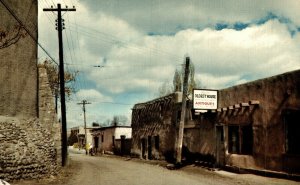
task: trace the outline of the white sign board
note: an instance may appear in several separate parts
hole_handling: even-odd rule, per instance
[[[212,90],[198,89],[194,89],[193,94],[193,108],[196,109],[209,110],[213,109],[217,109],[218,101],[218,91],[216,90]]]

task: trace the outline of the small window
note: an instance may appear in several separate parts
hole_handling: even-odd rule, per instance
[[[155,149],[158,150],[159,150],[159,136],[157,135],[158,136],[154,136],[155,142]]]

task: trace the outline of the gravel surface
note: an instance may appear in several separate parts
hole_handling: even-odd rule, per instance
[[[37,181],[26,181],[15,183],[10,183],[13,185],[29,184],[34,185],[64,185],[105,185],[109,184],[114,185],[191,185],[233,185],[238,184],[253,185],[251,184],[260,185],[295,185],[300,183],[298,182],[282,179],[262,177],[250,174],[238,174],[221,171],[210,171],[203,168],[190,165],[177,170],[169,170],[161,166],[166,164],[165,163],[152,161],[143,161],[136,159],[131,159],[113,156],[87,156],[83,154],[70,154],[70,164],[68,168],[64,168],[59,174],[59,176]]]

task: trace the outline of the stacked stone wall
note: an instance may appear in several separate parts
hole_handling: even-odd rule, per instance
[[[57,164],[56,160],[57,156],[57,152],[55,148],[55,144],[51,133],[46,129],[43,126],[38,119],[34,119],[20,120],[16,118],[12,117],[5,117],[1,116],[0,119],[0,166],[0,179],[3,179],[7,181],[22,179],[34,179],[43,177],[49,175],[54,174],[57,170]]]

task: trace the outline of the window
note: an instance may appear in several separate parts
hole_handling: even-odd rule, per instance
[[[253,132],[252,125],[239,125],[237,126],[229,126],[228,129],[228,149],[229,153],[244,154],[249,154],[251,155],[253,151]]]
[[[159,136],[157,135],[158,136],[154,136],[155,142],[155,149],[158,150],[159,150]]]
[[[300,133],[299,135],[300,129],[300,111],[298,110],[287,110],[284,115],[286,142],[286,153],[291,154],[295,154],[300,155],[300,143],[299,145],[300,137]]]
[[[238,153],[239,151],[239,127],[237,126],[229,126],[228,130],[229,140],[228,142],[229,146],[229,153]]]

